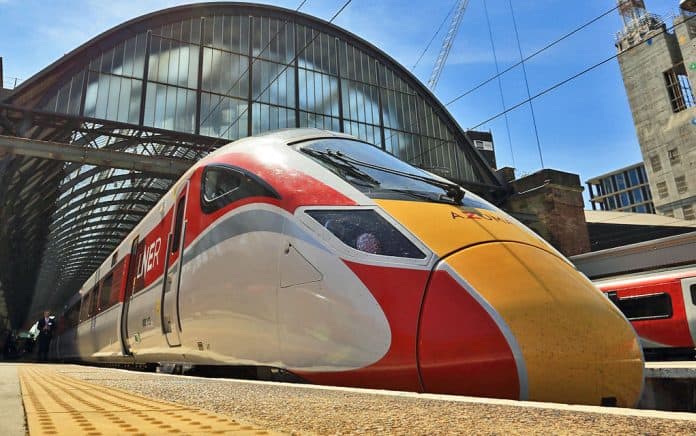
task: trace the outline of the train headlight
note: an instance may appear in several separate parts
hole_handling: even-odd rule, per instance
[[[396,257],[422,259],[427,256],[419,248],[385,219],[373,210],[366,209],[346,210],[323,210],[307,210],[306,213],[345,244],[354,249],[371,254]]]

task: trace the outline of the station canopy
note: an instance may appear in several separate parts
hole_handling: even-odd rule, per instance
[[[11,325],[18,326],[46,307],[58,311],[191,163],[215,149],[238,138],[282,128],[311,127],[349,133],[411,163],[455,181],[489,198],[502,192],[501,185],[448,111],[413,75],[376,47],[343,29],[307,15],[275,7],[236,3],[205,3],[172,8],[136,18],[103,33],[51,64],[0,100],[0,293],[0,314],[9,312]]]

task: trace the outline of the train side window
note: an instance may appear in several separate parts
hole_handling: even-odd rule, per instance
[[[100,299],[99,306],[100,310],[105,310],[110,307],[111,294],[112,290],[113,274],[109,274],[103,281],[101,287]]]
[[[79,320],[82,321],[87,320],[89,317],[89,310],[91,299],[92,293],[90,292],[83,297],[81,301],[81,305],[79,315]]]
[[[696,305],[696,284],[692,284],[690,287],[690,291],[692,303],[694,305]]]
[[[201,187],[201,206],[204,213],[212,213],[231,203],[244,198],[259,196],[276,198],[280,198],[277,192],[263,180],[257,176],[241,168],[234,167],[227,165],[216,164],[206,167],[203,173]]]
[[[66,316],[66,328],[70,328],[75,327],[79,323],[80,315],[80,307],[79,302],[68,309]]]
[[[670,295],[666,293],[654,293],[656,294],[643,295],[620,298],[615,303],[628,319],[632,321],[638,320],[670,318],[673,314],[672,304]]]
[[[98,307],[97,305],[98,301],[98,286],[95,286],[90,292],[91,297],[90,301],[89,312],[88,316],[91,317],[95,315],[96,315]]]

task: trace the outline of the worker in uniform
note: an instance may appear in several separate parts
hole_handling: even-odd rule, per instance
[[[54,318],[50,317],[50,312],[46,309],[43,313],[43,317],[38,320],[37,327],[39,331],[38,340],[39,349],[38,354],[38,361],[48,361],[48,353],[54,325]]]

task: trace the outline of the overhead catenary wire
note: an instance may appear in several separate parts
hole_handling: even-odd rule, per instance
[[[258,100],[271,86],[297,59],[304,50],[317,39],[320,33],[316,32],[314,36],[300,49],[296,51],[295,55],[280,71],[258,94],[251,102],[252,104],[258,102]],[[227,128],[223,131],[218,140],[213,142],[213,147],[218,141],[222,140],[231,127],[237,124],[241,118],[248,110],[249,105],[247,105],[236,118],[234,121],[229,124]],[[346,0],[339,10],[332,16],[328,22],[330,24],[343,12],[352,1],[353,0]]]
[[[618,3],[617,5],[568,32],[526,57],[502,71],[486,79],[477,85],[444,104],[446,107],[451,105],[460,99],[468,95],[484,86],[494,80],[526,62],[545,51],[553,47],[608,15],[619,8]],[[419,154],[408,162],[412,162],[416,159],[425,154],[425,152]],[[396,131],[385,138],[385,142],[396,134]],[[409,127],[413,127],[416,123],[412,123]]]
[[[224,94],[220,95],[217,102],[210,110],[206,116],[198,123],[200,127],[212,116],[220,105],[224,100],[224,98],[231,96],[231,93],[249,71],[252,66],[260,57],[252,57],[251,62],[239,76]],[[285,30],[289,20],[285,19],[282,26],[270,39],[267,44],[263,47],[259,53],[259,55],[268,49],[282,31]],[[295,12],[298,12],[305,4],[309,0],[302,0],[300,4],[296,7]]]
[[[575,34],[594,23],[618,9],[618,5],[587,22],[541,48],[525,58],[497,74],[483,81],[467,91],[457,96],[445,104],[446,107],[477,90],[494,80],[526,62]]]
[[[483,3],[488,31],[494,62],[497,78],[500,97],[503,109],[504,110],[506,109],[506,105],[504,95],[502,83],[502,79],[500,75],[499,65],[493,33],[487,4],[487,0],[483,0]],[[513,166],[515,166],[515,162],[509,122],[509,117],[505,114],[505,124],[508,142],[511,154]]]
[[[526,67],[522,50],[521,45],[517,23],[512,2],[512,0],[508,0],[511,15],[513,23],[513,27],[515,35],[523,73],[526,89],[528,99],[531,95]],[[533,103],[530,99],[529,103],[535,136],[541,165],[542,168],[545,168],[539,136],[535,113]],[[513,158],[513,168],[514,166],[514,155]],[[506,123],[507,121],[507,115],[506,117]]]
[[[686,18],[681,22],[665,28],[651,35],[651,37],[631,46],[624,50],[586,68],[579,72],[561,81],[518,103],[504,111],[492,116],[470,128],[472,130],[482,126],[504,115],[504,113],[512,111],[558,88],[611,61],[626,53],[652,41],[652,39],[665,33],[670,32],[678,26],[683,25],[696,18],[696,14]],[[430,152],[444,145],[448,141],[444,140],[438,144],[429,148],[413,158],[408,162],[412,162],[421,156]]]

